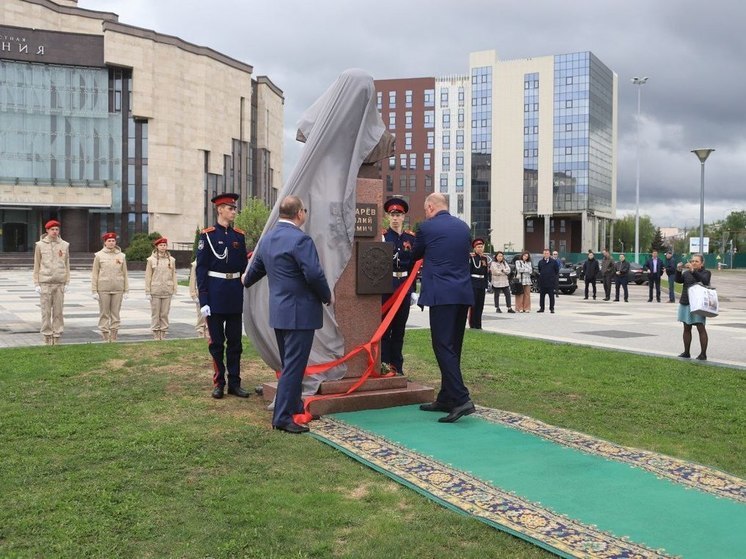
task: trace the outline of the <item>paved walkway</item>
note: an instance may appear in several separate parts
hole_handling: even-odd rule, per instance
[[[507,314],[502,300],[503,314],[495,314],[492,296],[488,294],[483,322],[483,330],[533,338],[671,357],[682,352],[682,325],[676,321],[677,304],[647,303],[647,286],[630,285],[630,303],[583,300],[582,281],[576,294],[559,296],[556,305],[556,314],[537,314],[538,295],[532,294],[532,312],[527,314]],[[711,363],[746,368],[746,271],[713,272],[712,284],[718,289],[722,312],[719,317],[708,319],[707,329],[710,337],[708,355]],[[43,345],[43,339],[39,332],[40,323],[39,300],[33,289],[30,270],[0,270],[0,348]],[[72,280],[65,299],[65,330],[62,343],[101,343],[97,328],[98,304],[90,295],[90,271],[80,270],[71,272]],[[132,271],[130,275],[130,297],[123,302],[119,338],[122,342],[152,340],[152,335],[149,328],[150,306],[144,295],[144,272]],[[180,286],[171,306],[169,338],[195,338],[196,309],[185,286]],[[414,328],[428,327],[428,312],[413,307],[407,327]],[[699,349],[695,330],[692,350],[695,356]],[[188,270],[178,270],[179,280],[188,278]]]

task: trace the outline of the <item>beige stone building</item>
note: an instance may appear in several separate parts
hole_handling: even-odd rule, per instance
[[[0,4],[0,225],[0,252],[30,251],[48,219],[59,218],[72,251],[98,250],[102,232],[113,230],[119,234],[124,247],[135,233],[157,231],[171,240],[172,248],[191,247],[195,230],[213,221],[210,197],[225,191],[240,192],[241,202],[254,195],[273,205],[282,182],[284,98],[282,91],[266,76],[253,77],[252,66],[212,50],[158,32],[120,23],[117,14],[81,9],[74,0],[3,0]]]

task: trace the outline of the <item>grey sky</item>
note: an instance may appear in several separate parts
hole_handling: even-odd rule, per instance
[[[301,146],[295,142],[295,123],[304,109],[346,68],[361,67],[378,79],[466,73],[469,51],[495,49],[502,60],[590,50],[619,75],[618,215],[635,211],[635,192],[637,88],[629,82],[632,76],[649,76],[649,82],[642,88],[640,213],[660,226],[699,226],[700,163],[689,150],[703,146],[716,149],[706,164],[705,221],[721,220],[729,211],[746,209],[746,74],[742,71],[746,47],[746,35],[741,27],[746,19],[746,4],[730,0],[715,0],[705,3],[688,0],[590,0],[559,2],[552,0],[381,0],[374,4],[344,0],[78,0],[81,8],[116,12],[123,23],[149,28],[212,48],[253,65],[256,75],[267,75],[285,92],[286,177],[297,159]]]

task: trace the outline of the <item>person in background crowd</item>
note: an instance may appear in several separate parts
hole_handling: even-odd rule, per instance
[[[684,351],[678,357],[691,358],[690,351],[692,336],[692,325],[696,325],[700,343],[700,353],[695,359],[703,361],[707,359],[708,336],[705,325],[706,317],[692,314],[690,310],[688,289],[697,282],[709,287],[712,273],[704,268],[703,255],[695,254],[687,264],[678,263],[675,278],[675,282],[684,284],[679,302],[678,320],[683,323],[683,335]]]
[[[661,278],[665,269],[665,265],[662,260],[658,257],[658,250],[653,250],[650,258],[648,259],[643,267],[644,270],[648,270],[648,275],[649,297],[648,302],[652,302],[653,298],[653,291],[655,286],[656,301],[660,303],[661,301]]]
[[[127,296],[129,288],[126,259],[124,254],[116,243],[116,232],[107,232],[102,237],[105,246],[95,254],[92,270],[92,293],[94,298],[98,300],[100,316],[98,326],[104,341],[113,342],[117,340],[119,327],[121,323],[120,314],[122,302]]]
[[[431,412],[447,412],[447,416],[439,418],[438,422],[451,423],[476,411],[468,390],[464,383],[461,368],[461,357],[468,309],[475,303],[469,275],[470,233],[468,224],[448,213],[448,202],[442,193],[431,193],[426,199],[424,205],[426,221],[422,222],[417,232],[414,254],[415,261],[424,257],[421,294],[418,303],[429,308],[429,315],[432,345],[441,374],[441,388],[434,402],[420,405],[420,410]]]
[[[195,327],[196,332],[199,337],[209,338],[209,335],[205,319],[200,310],[199,300],[196,281],[196,260],[191,263],[189,282],[189,294],[196,306],[196,311],[197,319]]]
[[[60,222],[56,220],[49,220],[45,225],[46,234],[36,243],[34,255],[33,281],[36,293],[40,295],[41,319],[41,326],[40,333],[44,336],[45,345],[54,345],[58,344],[64,329],[63,309],[65,292],[70,279],[69,244],[60,237]]]
[[[669,298],[668,303],[675,303],[675,285],[676,263],[671,250],[667,250],[665,256],[664,266],[668,282],[668,292]]]
[[[543,254],[543,258],[538,262],[540,299],[540,307],[537,313],[543,313],[545,310],[545,301],[547,294],[549,297],[550,313],[554,313],[555,299],[555,291],[557,287],[559,268],[559,263],[557,260],[550,258],[550,253],[549,249],[544,249]]]
[[[169,315],[172,297],[176,293],[177,283],[175,258],[170,255],[167,249],[168,243],[167,238],[160,238],[153,242],[155,248],[146,261],[145,280],[145,294],[151,305],[151,328],[154,340],[162,340],[166,337],[169,325]]]
[[[209,351],[213,361],[213,383],[212,398],[223,399],[227,373],[228,378],[228,394],[247,399],[250,394],[241,387],[240,362],[242,351],[242,333],[243,289],[241,277],[248,263],[244,231],[231,227],[237,212],[236,201],[240,195],[233,193],[215,195],[211,200],[217,210],[217,221],[215,225],[203,230],[198,243],[196,273],[200,310],[206,320],[209,332]]]
[[[628,284],[630,268],[629,262],[626,261],[626,257],[623,253],[619,255],[619,260],[615,265],[615,278],[616,284],[614,301],[619,303],[620,292],[620,288],[623,288],[624,294],[624,301],[628,303]]]
[[[559,297],[560,293],[559,288],[559,269],[564,266],[564,261],[560,260],[558,251],[554,250],[552,253],[552,259],[556,261],[558,265],[557,270],[555,281],[554,293],[555,297]]]
[[[522,285],[523,290],[521,294],[516,295],[516,310],[520,313],[526,313],[530,312],[531,306],[531,301],[530,297],[531,293],[533,267],[529,251],[523,251],[519,259],[515,261],[516,273]]]
[[[471,283],[474,295],[474,304],[469,311],[469,327],[473,329],[481,329],[485,297],[485,292],[488,286],[489,278],[489,266],[487,258],[483,255],[484,247],[484,239],[478,238],[472,242],[473,251],[470,255],[470,269]]]
[[[587,258],[582,267],[582,272],[585,284],[585,293],[584,298],[586,301],[589,297],[589,287],[592,287],[592,296],[594,301],[597,295],[596,284],[596,279],[600,271],[599,263],[596,259],[593,251],[589,249]]]
[[[603,249],[603,258],[600,264],[600,269],[602,277],[604,289],[604,301],[610,301],[611,295],[611,288],[613,280],[615,276],[616,269],[615,268],[615,263],[608,250],[609,249]]]
[[[503,251],[497,251],[495,258],[490,265],[490,270],[492,286],[494,291],[494,300],[496,312],[501,313],[499,301],[501,291],[505,298],[508,313],[515,313],[511,305],[511,295],[509,285],[510,276],[511,272],[509,264],[505,261]]]
[[[404,230],[404,218],[409,209],[407,202],[400,198],[391,198],[384,203],[384,210],[388,215],[390,227],[382,232],[383,242],[393,243],[393,269],[392,288],[394,292],[402,284],[406,282],[414,264],[412,257],[412,251],[415,240],[415,235],[412,231]],[[408,295],[403,301],[389,327],[381,339],[381,368],[383,373],[393,372],[399,375],[403,375],[403,348],[406,324],[408,319],[411,305],[410,296],[414,289],[414,282]],[[391,295],[387,294],[382,296],[382,303],[386,302]]]

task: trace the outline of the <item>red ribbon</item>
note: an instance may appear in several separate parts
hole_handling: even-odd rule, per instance
[[[395,372],[382,375],[374,370],[381,338],[388,329],[405,298],[409,296],[410,289],[416,278],[418,271],[422,264],[422,260],[417,260],[406,281],[398,287],[382,306],[383,319],[369,341],[354,348],[342,357],[330,362],[312,365],[307,367],[304,375],[313,375],[327,371],[347,361],[364,350],[367,354],[367,367],[362,376],[343,394],[318,395],[307,398],[304,402],[304,412],[293,416],[294,421],[299,424],[311,422],[312,416],[309,411],[310,404],[316,401],[341,397],[353,393],[370,378],[386,378],[395,376]],[[408,300],[406,304],[410,304]]]

